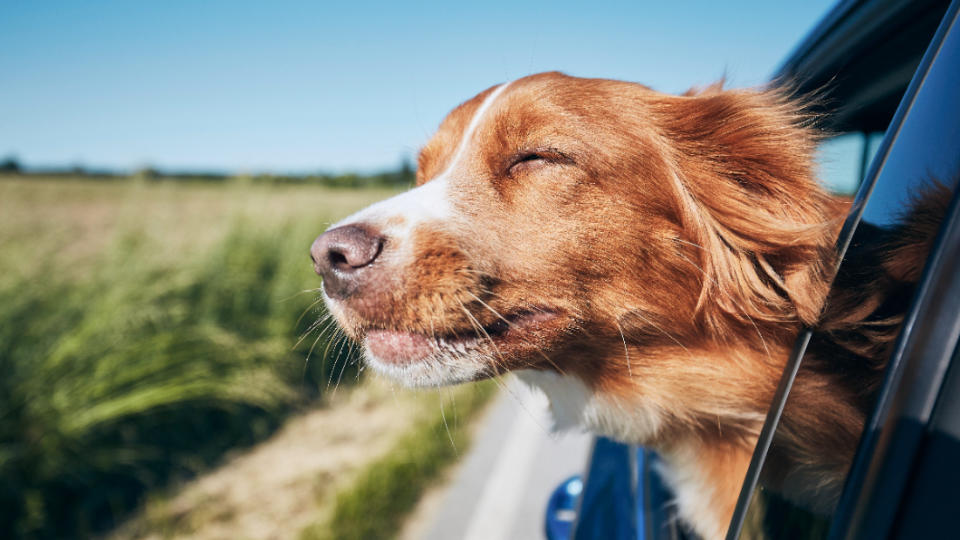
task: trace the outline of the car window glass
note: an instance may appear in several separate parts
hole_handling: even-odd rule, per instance
[[[866,171],[866,166],[873,157],[883,136],[883,132],[866,133],[860,132],[838,134],[823,141],[818,147],[816,156],[818,176],[825,187],[834,194],[851,196],[855,194]]]
[[[841,133],[826,139],[818,145],[816,157],[818,177],[826,189],[835,194],[852,196],[856,193],[866,172],[868,166],[874,157],[884,136],[884,132],[880,131],[862,132]]]
[[[891,149],[877,166],[879,172],[833,286],[821,328],[815,330],[791,390],[761,473],[760,486],[753,494],[741,536],[745,538],[819,538],[826,535],[866,415],[872,407],[888,356],[895,343],[904,312],[908,309],[930,245],[960,176],[960,32],[955,26],[945,39],[898,131],[891,134]],[[868,152],[878,144],[871,135],[861,142]],[[836,142],[837,149],[856,142]]]
[[[866,158],[862,175],[865,176],[868,171],[869,164],[870,164],[876,155],[885,134],[885,132],[872,132],[867,135],[867,149]]]

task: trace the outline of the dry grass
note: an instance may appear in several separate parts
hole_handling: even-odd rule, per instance
[[[365,467],[384,456],[419,422],[439,414],[442,396],[439,392],[416,392],[394,389],[382,380],[372,379],[352,391],[335,396],[327,408],[310,411],[291,419],[270,439],[235,457],[213,471],[164,496],[152,499],[138,517],[111,535],[113,540],[128,539],[190,538],[208,540],[244,538],[269,539],[293,538],[303,528],[322,516],[332,514],[337,492],[349,489],[351,481],[361,475]],[[441,443],[450,445],[445,434],[439,432]]]
[[[238,219],[246,219],[264,229],[295,221],[317,224],[317,235],[329,224],[370,203],[396,193],[388,189],[342,190],[311,186],[246,184],[237,182],[227,184],[106,180],[70,180],[51,178],[0,177],[0,243],[6,252],[0,256],[0,270],[17,271],[21,277],[38,270],[38,265],[52,261],[71,270],[71,274],[82,276],[117,239],[118,235],[137,235],[140,241],[150,244],[150,253],[162,260],[188,259],[227,235]]]
[[[137,508],[136,517],[111,534],[113,538],[289,538],[305,530],[336,538],[396,528],[428,484],[467,447],[461,427],[484,400],[484,387],[421,393],[395,391],[382,384],[354,385],[359,374],[344,346],[325,347],[329,334],[322,335],[309,365],[303,363],[316,332],[295,348],[296,337],[323,312],[314,293],[298,294],[320,285],[306,256],[310,241],[330,223],[394,191],[384,189],[355,191],[303,186],[0,177],[0,380],[0,537],[87,537],[102,534]],[[356,517],[366,503],[378,505],[380,521]],[[446,403],[449,433],[440,413],[442,395],[456,396],[457,405]]]
[[[135,182],[0,177],[0,373],[0,537],[83,537],[106,530],[136,505],[143,494],[219,463],[225,451],[264,439],[290,414],[326,393],[328,381],[353,382],[357,371],[345,346],[326,347],[330,334],[313,333],[297,347],[297,337],[324,312],[315,302],[319,282],[306,255],[310,243],[330,222],[387,195],[390,191],[341,191],[319,187]],[[315,338],[319,349],[308,365],[304,361]]]

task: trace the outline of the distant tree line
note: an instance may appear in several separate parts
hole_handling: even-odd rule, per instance
[[[13,157],[8,157],[1,161],[0,162],[0,173],[12,173],[16,174],[21,172],[21,168],[19,162]]]
[[[46,168],[25,167],[14,157],[6,157],[0,161],[0,175],[28,177],[54,177],[66,179],[82,178],[120,181],[134,179],[154,182],[169,181],[214,182],[246,181],[254,183],[277,184],[308,184],[342,188],[391,187],[412,185],[415,178],[415,171],[409,160],[404,159],[396,169],[364,174],[358,173],[308,173],[304,174],[274,173],[239,174],[205,171],[172,171],[149,167],[140,168],[132,173],[100,168],[88,168],[80,165]]]

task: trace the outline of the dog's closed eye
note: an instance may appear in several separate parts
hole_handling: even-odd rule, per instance
[[[568,164],[574,162],[570,158],[560,151],[552,149],[540,149],[536,150],[526,150],[519,152],[510,160],[507,168],[507,172],[510,176],[514,176],[542,168],[548,165],[561,163]]]

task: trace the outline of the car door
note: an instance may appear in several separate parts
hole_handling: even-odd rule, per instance
[[[960,302],[960,268],[957,263],[960,228],[958,224],[956,188],[960,174],[960,29],[956,0],[946,13],[921,62],[875,157],[838,241],[838,248],[844,256],[837,280],[860,274],[858,249],[885,234],[896,236],[905,216],[935,190],[947,209],[943,217],[937,216],[939,232],[927,251],[915,255],[924,268],[920,282],[902,299],[908,307],[886,366],[884,377],[845,481],[844,492],[837,503],[813,511],[791,502],[791,498],[766,487],[761,480],[770,464],[767,459],[778,443],[780,431],[789,419],[792,384],[811,367],[804,363],[806,348],[818,336],[813,329],[803,332],[781,382],[756,449],[727,538],[856,538],[917,537],[918,527],[926,526],[925,534],[945,534],[954,529],[951,508],[960,497],[960,484],[943,481],[957,468],[942,469],[939,478],[931,463],[947,463],[960,457],[960,429],[955,429],[958,406],[947,389],[959,384],[960,375],[949,369],[955,356],[960,326],[957,307]],[[929,503],[918,507],[920,499]]]

